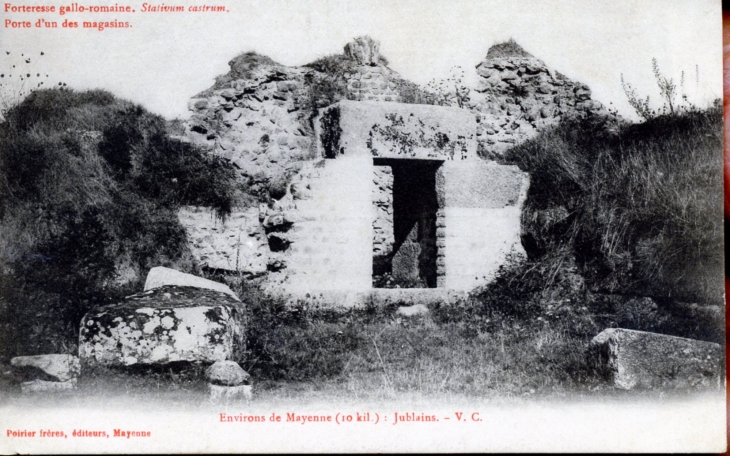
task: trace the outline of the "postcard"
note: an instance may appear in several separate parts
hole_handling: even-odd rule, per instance
[[[2,0],[0,36],[0,449],[1,453],[494,452],[725,452],[727,448],[723,197],[723,108],[722,9],[719,0],[634,1],[374,0],[79,0]]]

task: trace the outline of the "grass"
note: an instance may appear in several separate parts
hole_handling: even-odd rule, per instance
[[[469,298],[451,305],[431,304],[429,314],[406,318],[397,314],[398,304],[374,305],[353,309],[331,309],[286,304],[283,300],[265,296],[254,286],[242,281],[228,282],[245,301],[250,312],[246,352],[237,360],[254,379],[255,402],[267,404],[290,400],[329,403],[389,403],[393,401],[461,401],[482,400],[494,402],[554,399],[632,397],[664,397],[662,392],[616,390],[597,374],[587,351],[590,339],[608,326],[668,333],[678,329],[685,332],[677,335],[707,339],[707,327],[723,323],[722,314],[710,319],[691,318],[697,325],[671,325],[673,315],[649,299],[591,294],[573,271],[574,267],[562,265],[557,257],[549,261],[516,263],[504,268],[495,282],[471,294]],[[109,403],[125,404],[128,399],[148,404],[172,403],[185,407],[201,408],[209,404],[203,364],[176,364],[125,369],[86,368],[77,390],[61,401],[87,403],[103,398]],[[17,401],[17,387],[8,382],[0,391],[12,401]],[[721,329],[717,337],[725,336]]]
[[[525,328],[516,326],[494,333],[482,333],[474,337],[461,323],[440,321],[438,316],[405,320],[397,318],[392,308],[374,314],[364,311],[347,312],[334,317],[326,312],[312,312],[298,325],[287,325],[274,332],[263,343],[267,358],[250,358],[241,364],[254,377],[257,393],[286,391],[292,394],[306,392],[314,396],[333,393],[339,398],[370,401],[407,397],[424,398],[451,397],[514,398],[547,395],[560,397],[574,393],[579,388],[598,387],[598,383],[586,383],[586,377],[574,377],[563,366],[582,363],[582,348],[562,331],[548,328]],[[147,396],[185,401],[206,396],[202,366],[189,365],[183,368],[177,366],[128,372],[98,369],[84,372],[79,393],[110,394],[134,397]]]
[[[276,322],[265,313],[273,309],[254,309],[249,342],[256,340],[241,365],[254,377],[255,401],[294,399],[301,401],[322,400],[327,402],[386,403],[396,400],[436,401],[485,400],[493,402],[552,399],[659,395],[655,392],[625,392],[607,385],[594,374],[586,353],[589,335],[577,333],[571,319],[539,317],[526,321],[492,313],[491,318],[473,319],[475,313],[481,313],[477,301],[448,308],[432,307],[430,315],[411,318],[398,317],[395,306],[333,312],[322,309],[275,311]],[[84,371],[75,400],[95,402],[101,397],[120,404],[132,399],[155,404],[161,401],[196,407],[209,403],[202,364],[177,364],[173,365],[123,370],[98,368]],[[14,399],[18,393],[6,385],[3,393]],[[277,307],[276,303],[270,300],[267,305]]]
[[[395,398],[402,395],[430,397],[438,396],[515,397],[530,395],[565,395],[602,388],[600,379],[594,375],[586,354],[588,341],[601,330],[595,325],[578,325],[564,314],[550,318],[544,311],[526,315],[517,311],[506,280],[459,304],[431,306],[430,315],[408,318],[397,315],[398,304],[384,306],[372,304],[360,309],[338,310],[287,306],[283,301],[261,295],[253,288],[237,289],[247,299],[251,312],[247,354],[241,361],[242,366],[258,381],[260,389],[280,388],[284,385],[301,383],[326,389],[335,388],[352,396],[373,399]],[[524,272],[529,266],[522,264],[504,272],[505,276]],[[505,305],[499,308],[484,299],[487,294]],[[536,300],[538,293],[524,295],[525,300]]]

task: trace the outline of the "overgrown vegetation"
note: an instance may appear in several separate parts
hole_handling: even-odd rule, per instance
[[[636,294],[720,305],[723,301],[722,264],[722,112],[720,104],[704,110],[695,110],[656,117],[643,123],[625,126],[614,134],[601,125],[585,121],[565,123],[507,152],[506,159],[531,174],[531,185],[523,216],[523,241],[533,260],[562,251],[567,261],[575,261],[593,289],[606,292]]]
[[[33,55],[12,51],[6,51],[0,54],[0,68],[4,69],[0,73],[0,120],[4,119],[6,113],[24,98],[34,91],[43,88],[67,88],[66,82],[57,82],[50,78],[42,63],[46,55],[43,51]]]
[[[221,217],[230,212],[235,196],[234,171],[228,164],[168,135],[166,121],[136,105],[116,98],[108,92],[98,90],[81,92],[55,89],[36,91],[8,111],[0,127],[0,230],[4,233],[0,245],[0,320],[3,324],[0,345],[5,355],[73,351],[80,318],[90,307],[134,290],[149,268],[158,265],[174,265],[184,270],[194,267],[187,251],[185,234],[176,217],[177,207],[186,204],[212,206]]]
[[[316,70],[320,75],[311,75],[307,82],[310,88],[310,99],[308,105],[314,112],[331,104],[344,99],[352,99],[352,95],[348,92],[346,74],[357,71],[357,63],[341,53],[324,56],[304,66]],[[402,78],[395,73],[388,75],[388,81],[394,85],[394,90],[399,96],[398,102],[413,104],[436,104],[436,98],[434,94],[422,88],[418,85]],[[381,56],[381,65],[388,65],[385,57]]]
[[[332,54],[334,55],[324,56],[304,66],[314,69],[318,73],[312,73],[308,75],[306,81],[309,88],[309,96],[307,102],[307,109],[312,112],[312,120],[317,114],[318,110],[344,99],[348,99],[347,80],[344,75],[353,69],[355,63],[342,54]]]
[[[721,186],[722,112],[719,105],[703,110],[670,104],[665,115],[646,114],[646,122],[610,130],[598,119],[568,121],[507,152],[504,159],[531,174],[531,185],[523,216],[523,241],[530,258],[505,265],[494,282],[460,302],[431,306],[429,315],[408,318],[397,315],[397,304],[333,311],[264,296],[253,284],[227,279],[250,308],[247,351],[239,361],[263,389],[302,384],[344,391],[356,398],[391,397],[402,394],[510,397],[609,389],[593,373],[585,352],[590,339],[607,327],[638,329],[723,343]],[[40,90],[7,111],[0,128],[0,326],[1,355],[74,352],[80,317],[91,307],[139,290],[140,280],[151,266],[168,265],[187,272],[194,268],[175,211],[182,204],[213,206],[224,217],[235,201],[235,174],[228,164],[168,135],[178,128],[132,104],[101,91]],[[345,74],[353,63],[337,54],[314,61],[308,110],[315,111],[347,96]],[[193,389],[203,397],[203,366],[149,368],[117,379],[117,388],[148,387],[153,382]],[[232,64],[231,78],[250,77],[258,65],[275,63],[250,52]],[[512,41],[491,48],[488,57],[530,56]],[[668,102],[674,100],[672,80],[663,80],[655,63],[655,74]],[[442,104],[459,104],[461,79],[455,77],[453,97],[442,97]],[[436,97],[414,89],[411,99],[439,103]],[[94,374],[82,378],[81,386],[98,381]]]

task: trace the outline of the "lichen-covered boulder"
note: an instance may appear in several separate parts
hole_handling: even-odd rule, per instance
[[[612,385],[622,389],[646,388],[659,389],[697,388],[718,388],[722,385],[724,352],[719,344],[702,341],[647,332],[615,328],[609,328],[597,335],[590,343],[589,350],[598,369]]]
[[[80,369],[79,358],[69,354],[44,354],[46,355],[24,356],[13,357],[10,364],[17,369],[32,371],[37,371],[50,377],[48,380],[64,382],[78,377]]]
[[[213,362],[234,359],[245,347],[245,334],[246,322],[243,304],[228,294],[212,290],[181,286],[167,285],[127,297],[120,303],[95,308],[84,316],[81,323],[79,346],[79,355],[83,364],[109,365],[158,364],[180,361]]]

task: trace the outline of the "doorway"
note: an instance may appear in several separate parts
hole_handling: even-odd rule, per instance
[[[437,288],[437,253],[436,230],[437,212],[439,208],[436,186],[436,174],[443,161],[430,160],[374,158],[375,171],[374,178],[375,188],[373,200],[375,207],[373,250],[373,288]]]

